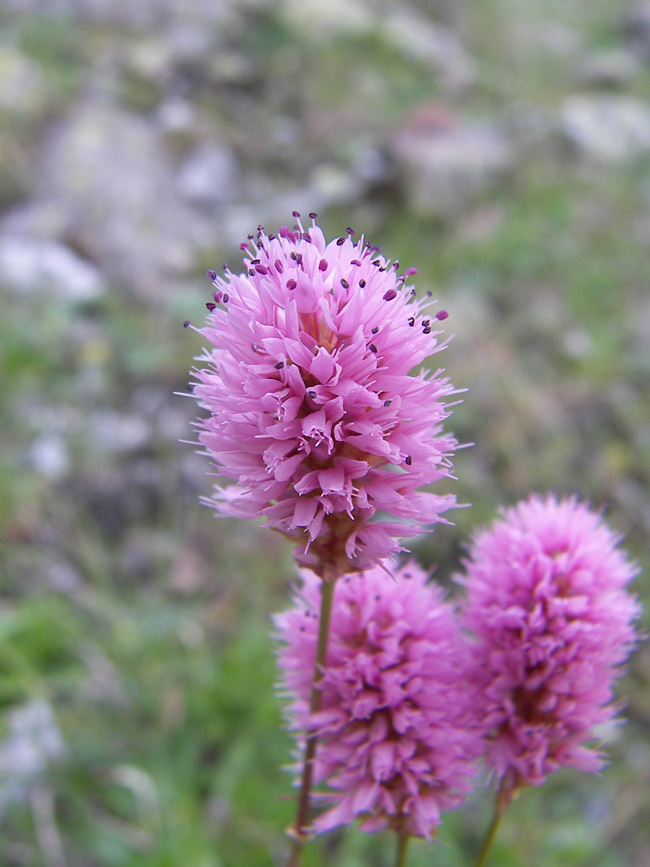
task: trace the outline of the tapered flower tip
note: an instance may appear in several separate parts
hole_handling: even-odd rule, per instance
[[[602,766],[603,756],[588,743],[594,738],[593,727],[614,717],[618,708],[612,700],[612,684],[636,639],[633,623],[639,612],[638,602],[624,589],[638,571],[618,546],[619,540],[599,515],[577,499],[534,496],[505,511],[492,527],[478,534],[470,550],[462,582],[468,591],[464,625],[475,635],[473,676],[480,689],[483,719],[487,732],[489,765],[512,788],[543,783],[549,773],[564,765],[593,772]]]
[[[476,758],[482,749],[482,731],[476,723],[474,687],[464,681],[467,646],[461,639],[453,608],[443,601],[441,587],[427,583],[427,575],[413,562],[391,574],[379,567],[341,579],[335,587],[327,662],[321,677],[322,704],[318,713],[309,713],[309,699],[317,639],[321,581],[306,570],[291,609],[276,617],[279,658],[289,723],[301,743],[308,733],[319,733],[314,776],[319,789],[317,797],[327,808],[314,822],[315,831],[325,831],[361,818],[363,831],[392,827],[400,833],[429,838],[433,835],[443,812],[460,804],[471,790]]]

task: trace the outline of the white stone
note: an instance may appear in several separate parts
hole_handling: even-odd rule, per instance
[[[281,15],[287,24],[308,38],[318,42],[345,33],[363,33],[375,24],[375,15],[365,0],[281,0],[279,7]]]
[[[17,292],[28,294],[37,293],[46,293],[76,301],[86,301],[94,299],[104,291],[105,283],[98,269],[78,256],[70,249],[57,242],[18,236],[6,235],[0,237],[0,283]]]
[[[178,193],[189,202],[208,209],[218,209],[231,202],[237,197],[239,189],[239,167],[233,152],[224,145],[203,144],[194,149],[181,166],[178,176]]]
[[[434,22],[431,18],[416,10],[407,6],[399,6],[381,18],[379,22],[387,40],[399,48],[406,57],[417,61],[441,73],[443,81],[454,88],[462,89],[471,86],[476,80],[475,66],[455,33],[450,29]]]
[[[43,434],[34,441],[28,453],[28,459],[37,473],[46,478],[53,481],[63,478],[70,468],[70,460],[68,450],[62,437],[56,434]]]
[[[575,148],[579,154],[606,163],[622,162],[640,156],[650,151],[650,106],[645,102],[636,98],[622,95],[588,95],[574,95],[565,100],[561,113],[562,130],[565,137]]]

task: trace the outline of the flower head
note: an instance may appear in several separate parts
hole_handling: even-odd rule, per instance
[[[426,584],[426,575],[415,563],[409,563],[392,578],[380,567],[341,579],[335,588],[327,663],[321,675],[322,709],[310,715],[309,700],[318,629],[317,616],[322,582],[305,570],[302,586],[295,596],[293,608],[276,617],[284,691],[289,700],[287,711],[290,724],[302,739],[308,734],[319,735],[314,775],[321,788],[320,797],[330,808],[315,820],[314,830],[322,831],[363,818],[362,830],[373,831],[388,827],[413,836],[430,837],[440,821],[440,813],[458,805],[470,790],[475,760],[482,748],[481,732],[474,722],[475,695],[463,680],[466,646],[461,639],[453,608],[443,601],[440,587]]]
[[[398,276],[398,263],[386,260],[364,240],[353,241],[352,232],[327,244],[315,222],[305,231],[299,219],[294,229],[283,227],[278,235],[266,235],[262,229],[242,247],[245,253],[243,274],[208,272],[216,287],[202,335],[213,345],[202,357],[194,392],[210,415],[200,422],[199,441],[217,465],[220,476],[235,483],[217,487],[209,503],[225,514],[266,518],[271,527],[296,540],[298,561],[319,571],[355,571],[372,565],[401,548],[399,539],[421,532],[455,504],[455,496],[420,491],[422,487],[450,474],[450,457],[457,445],[454,437],[441,431],[449,412],[442,400],[454,390],[441,371],[409,373],[442,348],[435,325],[448,314],[424,315],[425,306],[406,283],[414,268]]]
[[[592,726],[611,719],[617,710],[612,701],[612,683],[636,638],[631,624],[638,611],[637,601],[623,588],[638,572],[617,546],[619,538],[604,524],[600,516],[574,498],[561,500],[534,496],[503,513],[493,526],[475,537],[462,581],[469,591],[464,623],[476,636],[473,673],[481,689],[484,721],[488,734],[488,763],[509,790],[543,783],[547,775],[562,765],[593,772],[602,766],[602,755],[585,745],[593,737]]]

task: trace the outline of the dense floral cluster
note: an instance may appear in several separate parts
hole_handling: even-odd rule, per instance
[[[617,546],[618,538],[589,507],[574,500],[533,497],[504,512],[501,518],[475,538],[463,578],[468,594],[464,623],[476,635],[473,676],[479,688],[484,723],[488,731],[488,763],[507,787],[513,790],[523,785],[543,783],[547,775],[561,766],[571,766],[587,772],[601,768],[603,756],[585,744],[593,735],[593,726],[613,718],[617,709],[612,702],[612,683],[635,640],[632,622],[639,612],[636,601],[624,588],[638,572]]]
[[[302,777],[290,864],[295,867],[308,830],[323,831],[360,819],[362,830],[394,829],[400,837],[399,864],[408,836],[433,837],[442,812],[459,805],[471,790],[477,760],[483,755],[498,780],[497,817],[520,787],[540,784],[561,765],[592,772],[602,766],[602,755],[590,745],[595,726],[616,716],[612,685],[637,637],[633,625],[639,607],[625,587],[637,573],[600,517],[575,498],[529,497],[476,536],[460,580],[467,592],[461,617],[414,562],[400,568],[392,557],[403,548],[402,541],[431,527],[456,505],[455,496],[423,490],[450,474],[456,439],[443,430],[454,388],[441,372],[420,367],[445,346],[436,325],[447,313],[426,314],[431,299],[418,300],[405,272],[351,230],[328,244],[314,220],[306,230],[296,212],[296,225],[267,236],[262,227],[242,245],[244,272],[208,273],[215,287],[202,333],[211,346],[200,359],[194,392],[207,415],[198,424],[198,439],[222,479],[207,502],[223,514],[260,519],[296,542],[295,558],[305,568],[291,608],[274,619],[288,720],[302,754]],[[310,827],[310,795],[323,807]]]
[[[249,518],[264,517],[273,528],[297,540],[296,557],[322,575],[367,569],[401,548],[400,540],[442,520],[441,515],[455,505],[455,496],[421,491],[424,486],[450,475],[450,457],[457,445],[453,436],[443,433],[442,424],[450,412],[443,402],[454,390],[441,371],[410,373],[443,347],[435,326],[447,313],[425,314],[430,298],[420,302],[407,281],[415,269],[398,276],[399,263],[386,260],[362,238],[355,243],[352,231],[328,244],[315,223],[305,230],[298,218],[297,226],[267,236],[261,228],[244,245],[244,273],[209,274],[216,288],[202,335],[213,345],[200,360],[194,392],[209,416],[200,422],[199,441],[217,466],[219,475],[235,483],[217,487],[208,502],[223,513]]]
[[[400,833],[429,838],[440,821],[440,813],[458,805],[471,789],[476,759],[482,750],[481,731],[475,720],[476,696],[462,675],[467,665],[467,646],[462,640],[452,607],[442,601],[442,588],[426,583],[427,575],[413,562],[389,576],[381,567],[344,578],[336,587],[327,662],[323,670],[321,710],[313,715],[309,711],[309,699],[316,648],[321,581],[305,570],[300,590],[296,593],[293,608],[276,617],[284,689],[289,699],[288,714],[291,727],[299,733],[319,733],[315,780],[326,786],[320,797],[330,808],[315,820],[315,830],[323,831],[362,818],[362,829],[372,831],[390,826]]]

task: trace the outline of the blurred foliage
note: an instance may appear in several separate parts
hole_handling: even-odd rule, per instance
[[[290,745],[272,689],[275,677],[269,613],[285,605],[293,568],[284,543],[251,527],[216,521],[197,502],[209,487],[208,468],[175,441],[190,434],[194,405],[171,393],[186,390],[187,372],[201,339],[179,326],[186,317],[200,322],[203,298],[181,295],[148,306],[117,287],[90,304],[50,297],[45,286],[40,294],[3,296],[0,338],[2,452],[0,456],[0,738],[9,732],[11,711],[37,696],[52,705],[66,753],[20,792],[9,795],[0,778],[0,863],[13,867],[270,867],[287,857],[284,833],[294,814],[288,773]],[[375,199],[329,209],[320,222],[330,236],[353,224],[405,265],[419,266],[418,286],[432,289],[451,312],[450,329],[457,334],[443,358],[457,387],[470,389],[453,417],[460,440],[477,444],[456,456],[459,501],[474,505],[413,547],[447,584],[472,530],[530,490],[577,491],[606,510],[644,570],[636,592],[649,599],[650,449],[648,378],[647,297],[648,159],[598,172],[534,149],[514,176],[455,223],[414,216],[389,182]],[[564,773],[516,801],[503,825],[491,862],[506,867],[648,867],[649,787],[650,656],[643,645],[625,681],[628,724],[605,733],[612,765],[595,780]],[[299,112],[316,108],[333,121],[325,136],[313,132],[310,146],[330,158],[349,148],[344,126],[365,99],[381,125],[398,125],[413,105],[439,95],[438,77],[374,32],[306,43],[273,10],[252,16],[240,43],[256,66],[272,105],[290,103],[286,69],[301,80]],[[462,107],[486,117],[526,100],[552,108],[571,91],[571,52],[560,59],[533,38],[540,21],[567,28],[585,50],[617,47],[624,2],[467,3],[457,15],[457,28],[476,60],[480,79]],[[0,110],[0,206],[29,197],[25,171],[38,130],[64,117],[71,99],[81,91],[94,45],[124,39],[124,34],[60,17],[0,13],[2,23],[15,28],[20,49],[43,71],[47,104],[34,111]],[[412,843],[409,867],[468,865],[490,817],[490,797],[480,790],[464,809],[447,817],[437,844]],[[390,867],[394,840],[353,831],[327,835],[306,850],[303,864]],[[130,451],[113,446],[104,408],[146,420],[148,434]],[[39,473],[32,453],[44,427],[67,442],[69,469]],[[154,109],[159,91],[132,71],[119,79],[123,104],[146,115]],[[229,111],[214,99],[208,75],[190,79],[207,114],[229,123]],[[650,97],[650,66],[644,65],[628,88],[643,99]],[[237,255],[225,245],[214,247],[212,264]],[[273,152],[264,164],[271,171],[282,156]],[[247,85],[231,85],[234,100]]]

